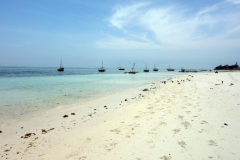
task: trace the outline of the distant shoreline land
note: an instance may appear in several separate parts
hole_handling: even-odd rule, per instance
[[[235,65],[229,65],[231,66],[227,65],[223,65],[225,66],[220,65],[214,68],[214,70],[240,70],[240,68],[237,63],[237,61]]]

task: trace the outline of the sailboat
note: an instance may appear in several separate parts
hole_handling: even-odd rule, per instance
[[[123,72],[126,73],[132,74],[139,73],[135,71],[135,63],[134,63],[131,71],[129,72]]]
[[[99,70],[97,71],[101,72],[105,72],[105,68],[103,66],[103,60],[102,62],[102,67],[97,69]]]
[[[169,68],[166,70],[170,71],[174,71],[174,69],[171,69],[169,64]]]
[[[120,68],[119,66],[118,70],[125,70],[125,68],[122,68],[120,64],[119,63]]]
[[[158,71],[158,68],[154,67],[156,66],[154,65],[153,71]]]
[[[147,66],[145,62],[145,67],[144,72],[149,72],[149,69],[147,69]]]
[[[58,71],[64,71],[64,69],[62,63],[62,59],[60,63],[60,69],[59,67]]]

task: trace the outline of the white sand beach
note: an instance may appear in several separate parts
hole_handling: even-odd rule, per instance
[[[168,79],[164,85],[160,80],[147,86],[150,91],[142,91],[144,88],[139,89],[139,93],[113,95],[110,97],[103,97],[101,101],[95,101],[87,103],[83,106],[72,105],[65,108],[59,107],[49,111],[36,117],[29,117],[29,119],[20,119],[13,123],[0,126],[0,159],[27,159],[44,160],[51,159],[103,160],[153,160],[157,159],[170,160],[198,160],[209,159],[232,160],[240,159],[240,82],[240,72],[220,72],[216,75],[214,72],[208,73],[191,73],[179,76],[172,79]],[[75,116],[70,114],[75,112]],[[63,118],[64,115],[69,117]]]

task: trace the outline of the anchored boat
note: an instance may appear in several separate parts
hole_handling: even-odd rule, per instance
[[[166,70],[170,71],[174,71],[174,69],[171,69],[169,64],[169,68]]]
[[[135,71],[135,63],[134,63],[131,71],[129,72],[124,72],[126,75],[126,73],[133,74],[139,73]]]
[[[154,65],[153,71],[158,71],[158,68],[154,67],[156,66]]]
[[[122,68],[120,64],[119,63],[120,68],[119,66],[118,70],[125,70],[125,68]]]
[[[64,69],[62,63],[62,59],[60,63],[60,69],[59,67],[58,71],[64,71]]]
[[[147,66],[145,62],[145,69],[142,71],[147,72],[149,72],[149,69],[147,69]]]
[[[97,71],[101,72],[105,72],[105,68],[103,66],[103,60],[102,62],[102,67],[97,69],[99,70]]]

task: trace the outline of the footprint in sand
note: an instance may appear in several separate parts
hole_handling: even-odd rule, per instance
[[[115,130],[110,130],[110,132],[115,132],[117,134],[121,133],[120,132],[120,130],[118,129],[113,129]]]
[[[110,146],[104,145],[104,149],[109,152],[115,148],[117,144],[116,142],[113,142],[108,145]]]
[[[192,112],[190,111],[186,111],[186,113],[190,114]]]
[[[139,116],[135,116],[134,119],[140,118],[139,117]]]
[[[167,156],[160,157],[160,159],[167,160],[171,160],[173,158],[170,156],[171,155]]]
[[[190,127],[190,123],[186,121],[181,123],[185,128],[186,129],[188,129]]]
[[[178,115],[179,120],[180,119],[183,119],[184,116],[180,115]]]
[[[215,141],[211,140],[208,141],[210,146],[217,146],[217,143]]]
[[[87,143],[91,141],[90,137],[89,139],[88,137],[85,141],[86,143],[87,141]]]
[[[153,143],[153,141],[149,140],[151,141],[147,141],[147,143]]]
[[[177,143],[179,144],[179,145],[184,148],[186,147],[186,143],[183,141]]]
[[[178,133],[179,131],[180,133],[180,129],[174,129],[171,131],[174,131],[174,134]]]
[[[79,157],[78,160],[84,160],[88,157],[83,156],[81,157]]]
[[[200,123],[203,124],[208,124],[208,122],[204,120]]]

